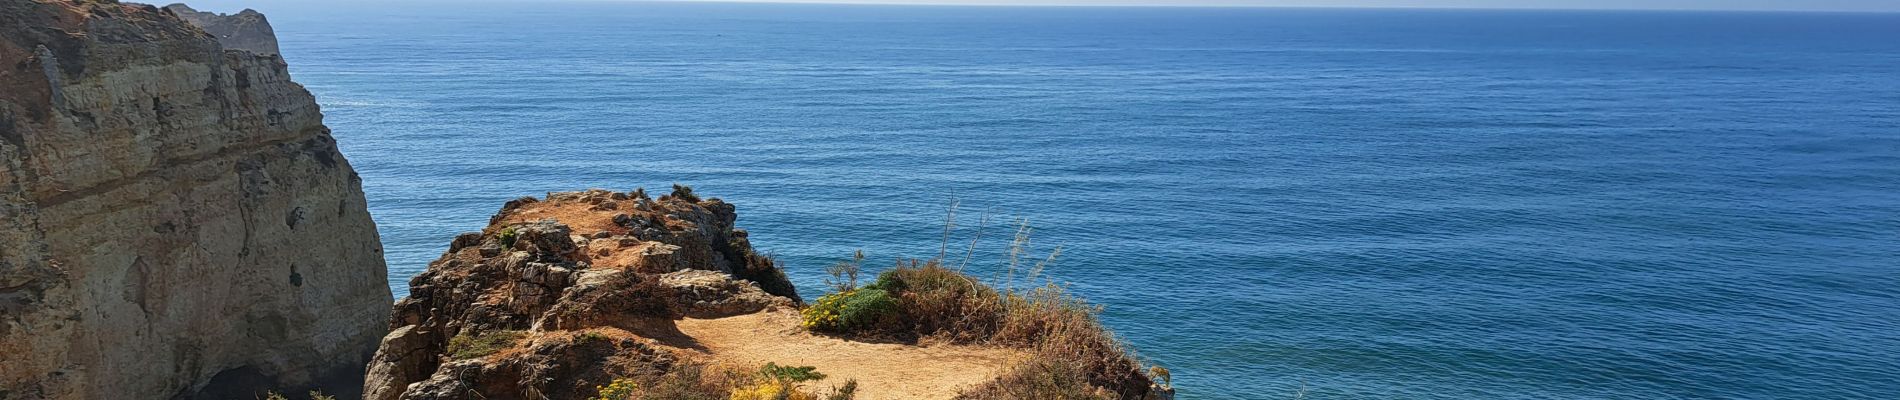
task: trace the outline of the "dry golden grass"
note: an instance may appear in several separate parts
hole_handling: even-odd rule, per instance
[[[1142,398],[1148,394],[1151,381],[1120,340],[1099,323],[1097,316],[1100,310],[1053,284],[1026,291],[999,291],[970,276],[947,268],[935,261],[911,261],[881,273],[876,282],[863,288],[887,291],[897,299],[896,315],[876,320],[883,322],[842,334],[908,341],[929,340],[1013,347],[1031,349],[1035,356],[987,383],[963,393],[960,397],[976,399],[1003,398],[1071,399],[1116,398]]]
[[[848,381],[842,386],[823,389],[800,383],[811,379],[771,374],[770,370],[756,366],[739,366],[687,362],[679,364],[663,375],[624,380],[631,381],[615,400],[816,400],[851,400],[855,397],[856,381]]]

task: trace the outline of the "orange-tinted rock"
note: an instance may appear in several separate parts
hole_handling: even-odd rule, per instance
[[[673,347],[654,348],[641,343],[680,336],[673,321],[684,316],[720,316],[797,306],[798,300],[784,274],[768,259],[754,253],[743,231],[735,230],[735,207],[716,199],[693,201],[684,198],[655,201],[640,194],[592,190],[549,194],[546,199],[525,198],[509,201],[482,232],[461,235],[452,240],[445,254],[411,282],[410,296],[396,303],[391,323],[396,333],[389,336],[370,365],[364,397],[377,400],[506,397],[518,391],[569,390],[546,387],[541,378],[590,380],[601,376],[661,372],[670,363],[618,365],[623,371],[575,369],[578,362],[612,357],[616,359],[670,360]],[[580,329],[633,339],[581,346],[539,340],[526,342],[492,357],[451,361],[448,343],[458,335],[474,336],[503,331],[524,331],[536,338],[563,337]]]

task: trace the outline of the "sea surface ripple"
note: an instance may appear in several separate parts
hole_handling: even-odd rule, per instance
[[[1185,399],[1357,399],[1900,399],[1900,14],[1472,11],[1176,8],[1018,8],[575,2],[383,3],[373,6],[266,4],[295,77],[317,95],[344,151],[360,173],[383,238],[396,293],[460,232],[475,230],[508,198],[595,187],[623,190],[683,183],[736,204],[758,248],[781,256],[808,297],[818,295],[824,266],[863,248],[879,269],[902,257],[931,257],[941,252],[944,209],[960,198],[960,220],[948,251],[957,259],[985,210],[995,213],[971,270],[999,278],[1009,221],[1025,217],[1034,228],[1032,258],[1063,249],[1046,276],[1107,307],[1103,318],[1145,356],[1172,369]]]

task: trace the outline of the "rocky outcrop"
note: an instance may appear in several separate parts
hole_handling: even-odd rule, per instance
[[[165,9],[216,37],[227,50],[246,50],[262,55],[278,55],[280,52],[274,31],[263,14],[248,8],[234,14],[222,14],[198,11],[184,4],[173,4],[165,7]]]
[[[73,399],[254,398],[252,389],[269,387],[293,392],[318,385],[344,397],[360,389],[361,368],[386,331],[389,296],[378,236],[367,212],[357,176],[335,146],[311,95],[291,80],[274,47],[243,40],[238,46],[266,52],[235,50],[169,12],[151,6],[107,1],[0,0],[0,355],[0,399]],[[233,24],[241,32],[269,32],[261,17]]]
[[[364,391],[367,399],[580,398],[615,377],[663,374],[690,344],[668,342],[682,337],[673,321],[686,316],[709,318],[796,307],[799,298],[780,268],[768,258],[753,252],[744,230],[735,229],[735,207],[717,199],[700,200],[683,186],[670,195],[654,200],[641,190],[623,194],[600,190],[551,194],[545,199],[524,198],[507,203],[484,230],[455,237],[445,254],[412,280],[410,295],[395,304],[389,333],[370,365]],[[513,333],[523,335],[498,350],[470,357],[454,343]]]

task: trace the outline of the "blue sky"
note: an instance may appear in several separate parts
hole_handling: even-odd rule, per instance
[[[1793,10],[1816,11],[1900,11],[1900,0],[729,0],[734,1],[822,3],[928,4],[1021,5],[1101,5],[1244,6],[1348,7],[1492,8],[1573,9],[1681,9],[1704,10]],[[695,1],[729,1],[725,0],[690,0]]]
[[[1004,5],[1189,6],[1334,7],[1476,8],[1541,9],[1654,9],[1677,10],[1723,10],[1862,11],[1900,12],[1900,0],[666,0],[671,1],[725,1],[803,3],[931,4]],[[353,6],[363,4],[350,0],[339,2],[329,0],[146,0],[155,5],[183,1],[206,10],[221,11],[251,7],[266,11],[276,5],[349,4]],[[539,0],[458,0],[475,1],[531,2]],[[626,0],[573,0],[578,1],[630,1]],[[424,0],[421,2],[439,2],[443,0]]]

